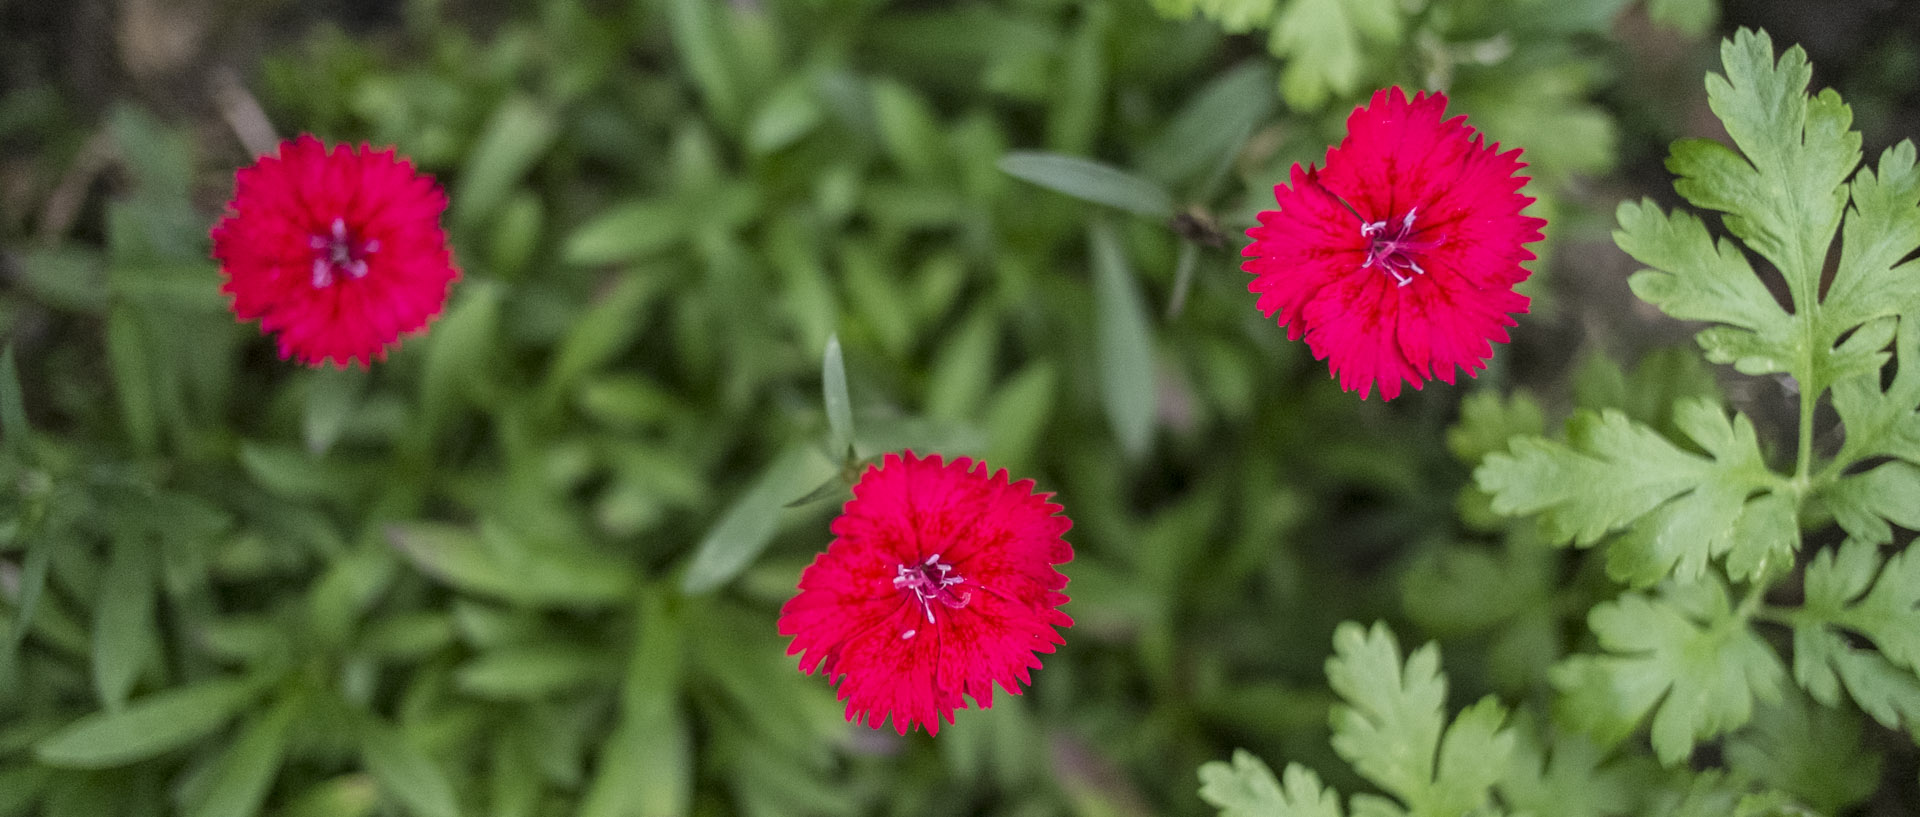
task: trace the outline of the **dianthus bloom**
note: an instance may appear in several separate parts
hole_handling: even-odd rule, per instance
[[[1259,294],[1258,308],[1287,329],[1290,340],[1304,335],[1316,359],[1325,358],[1344,391],[1360,390],[1363,401],[1376,384],[1384,400],[1399,395],[1403,381],[1418,389],[1431,377],[1453,384],[1457,367],[1474,376],[1492,355],[1491,342],[1507,342],[1513,314],[1526,313],[1530,299],[1512,290],[1530,274],[1520,263],[1535,257],[1524,245],[1540,239],[1544,220],[1520,214],[1534,200],[1517,192],[1526,183],[1517,149],[1502,153],[1459,118],[1444,119],[1445,95],[1421,93],[1409,101],[1398,87],[1380,91],[1348,117],[1348,136],[1326,155],[1324,169],[1292,167],[1290,184],[1275,187],[1278,210],[1260,212],[1242,269],[1254,275],[1248,290]]]
[[[402,334],[421,329],[443,309],[451,283],[459,278],[440,219],[448,200],[435,182],[393,151],[337,145],[331,151],[316,137],[304,135],[280,144],[277,156],[265,156],[236,173],[235,192],[225,215],[212,230],[213,251],[226,279],[223,287],[239,320],[259,320],[262,332],[276,335],[281,356],[314,367],[332,359],[339,367],[381,359]]]
[[[1035,653],[1051,653],[1063,641],[1055,628],[1072,626],[1072,619],[1060,609],[1067,580],[1054,566],[1072,560],[1072,547],[1061,537],[1072,525],[1048,494],[1036,494],[1031,479],[1009,484],[1008,475],[964,457],[945,463],[938,454],[921,459],[911,453],[887,455],[879,466],[868,466],[831,529],[837,538],[800,576],[799,593],[784,605],[778,624],[780,634],[794,636],[788,654],[803,653],[799,668],[811,675],[818,667],[837,683],[839,698],[847,702],[847,718],[877,729],[889,715],[901,735],[917,724],[934,734],[969,697],[982,709],[991,707],[994,684],[1015,695],[1041,664]]]

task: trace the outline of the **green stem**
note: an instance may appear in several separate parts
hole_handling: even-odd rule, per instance
[[[1795,479],[1803,487],[1808,484],[1811,470],[1812,458],[1813,419],[1818,393],[1811,386],[1812,361],[1808,360],[1806,365],[1796,375],[1800,400],[1797,460]]]

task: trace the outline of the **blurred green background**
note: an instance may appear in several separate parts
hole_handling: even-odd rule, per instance
[[[1239,747],[1320,767],[1344,791],[1359,785],[1328,750],[1323,666],[1336,622],[1390,620],[1408,642],[1442,639],[1456,699],[1542,697],[1546,667],[1585,638],[1584,611],[1612,587],[1564,554],[1511,544],[1466,483],[1469,465],[1501,441],[1450,430],[1472,390],[1530,388],[1556,418],[1572,406],[1618,406],[1658,424],[1672,395],[1720,391],[1679,327],[1631,301],[1609,231],[1620,198],[1673,198],[1660,162],[1673,137],[1715,134],[1701,85],[1721,32],[1746,24],[1810,49],[1816,76],[1851,102],[1869,155],[1920,129],[1920,15],[1900,3],[1676,0],[1014,0],[948,3],[865,0],[551,0],[524,3],[183,0],[0,1],[0,332],[9,348],[0,398],[0,815],[961,815],[1200,815],[1194,769]],[[1478,381],[1360,403],[1256,310],[1237,266],[1241,235],[1293,162],[1317,160],[1372,89],[1392,84],[1443,89],[1490,139],[1526,149],[1549,239],[1536,247],[1534,308]],[[935,739],[849,726],[824,679],[799,675],[772,625],[839,501],[784,508],[836,474],[821,399],[821,353],[833,335],[843,344],[861,456],[905,448],[980,456],[1057,494],[1073,521],[1068,640],[1022,696],[963,713]],[[297,132],[397,147],[447,186],[459,282],[443,318],[370,370],[300,370],[227,311],[206,239],[240,165]],[[1043,189],[1002,170],[1017,150],[1084,156],[1128,171],[1168,198],[1111,209]],[[1862,813],[1910,814],[1916,750],[1899,734],[1871,732],[1890,782]],[[1726,399],[1763,421],[1791,410],[1774,383],[1729,382]],[[1538,415],[1489,417],[1479,427],[1540,428]]]

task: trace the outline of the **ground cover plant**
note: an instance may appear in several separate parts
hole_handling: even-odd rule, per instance
[[[1919,29],[1896,11],[1838,3],[1816,27],[1767,2],[1458,0],[601,1],[266,4],[175,14],[148,0],[1,5],[0,144],[0,815],[1230,815],[1899,815],[1920,813],[1920,564],[1907,551],[1920,515],[1920,169]]]

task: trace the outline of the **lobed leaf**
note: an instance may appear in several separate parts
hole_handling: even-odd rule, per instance
[[[1514,437],[1508,452],[1489,454],[1475,473],[1477,484],[1492,496],[1492,509],[1506,515],[1540,514],[1542,530],[1550,540],[1588,547],[1609,532],[1632,526],[1608,551],[1609,574],[1639,586],[1651,586],[1671,574],[1686,582],[1701,576],[1710,560],[1737,551],[1730,568],[1736,579],[1745,579],[1786,560],[1798,543],[1797,526],[1787,526],[1788,535],[1769,525],[1792,518],[1792,507],[1781,507],[1782,497],[1769,492],[1781,482],[1764,464],[1753,424],[1741,414],[1729,419],[1713,401],[1698,398],[1681,401],[1673,413],[1676,427],[1710,456],[1691,454],[1617,411],[1579,412],[1569,421],[1567,444],[1534,437]]]
[[[1343,817],[1337,793],[1323,786],[1315,772],[1291,763],[1284,772],[1284,784],[1276,780],[1270,768],[1261,760],[1245,750],[1235,750],[1231,763],[1215,761],[1203,765],[1199,771],[1201,782],[1200,797],[1220,810],[1220,817]]]
[[[1332,710],[1333,748],[1362,775],[1406,804],[1405,814],[1424,816],[1457,815],[1483,808],[1514,746],[1514,737],[1501,727],[1507,712],[1491,696],[1458,714],[1449,728],[1445,722],[1446,681],[1439,671],[1439,652],[1432,643],[1410,653],[1403,664],[1396,639],[1382,623],[1366,630],[1349,621],[1335,630],[1335,656],[1326,663],[1329,684],[1344,702]],[[1397,813],[1398,809],[1376,798],[1354,797],[1354,812]]]
[[[1848,196],[1844,184],[1860,161],[1860,134],[1849,130],[1851,112],[1830,88],[1811,98],[1806,93],[1812,72],[1804,51],[1795,45],[1776,57],[1768,34],[1741,29],[1720,48],[1726,76],[1707,75],[1708,102],[1741,152],[1710,140],[1684,140],[1675,144],[1667,167],[1680,177],[1674,188],[1695,206],[1721,211],[1728,230],[1776,266],[1785,278],[1796,305],[1809,309],[1817,298],[1821,271]]]
[[[1712,580],[1690,585],[1669,585],[1658,598],[1632,592],[1593,608],[1588,623],[1608,654],[1574,656],[1551,671],[1552,682],[1561,692],[1560,713],[1565,720],[1608,744],[1621,740],[1652,712],[1652,743],[1659,760],[1669,767],[1687,759],[1696,742],[1739,728],[1752,718],[1754,700],[1777,701],[1784,670],[1772,648],[1730,609],[1723,586]]]

